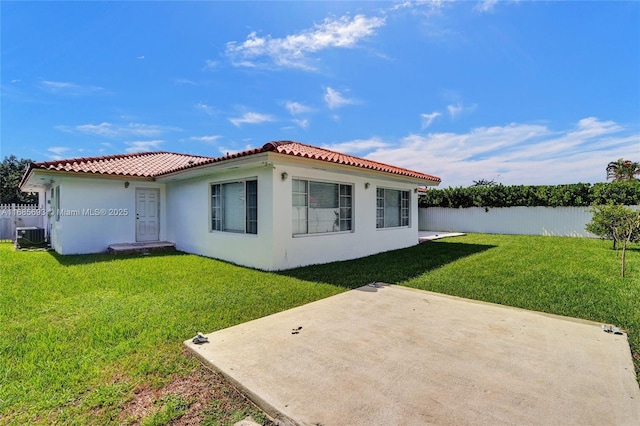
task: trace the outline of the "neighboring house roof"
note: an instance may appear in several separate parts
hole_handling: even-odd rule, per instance
[[[263,147],[215,158],[167,152],[150,152],[97,157],[77,158],[31,163],[21,182],[21,187],[32,170],[39,170],[72,172],[129,177],[138,177],[155,178],[166,174],[204,165],[266,152],[270,152],[378,171],[436,182],[440,182],[440,178],[435,176],[345,154],[326,149],[291,141],[268,142]]]

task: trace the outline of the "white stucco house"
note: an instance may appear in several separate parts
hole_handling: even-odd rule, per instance
[[[418,244],[418,187],[439,185],[440,178],[426,174],[296,142],[269,142],[262,147],[218,158],[163,152],[153,152],[31,163],[20,184],[20,190],[39,193],[40,201],[47,209],[46,227],[52,248],[60,254],[104,253],[111,244],[157,241],[170,241],[181,251],[207,256],[263,270],[279,270],[313,264],[356,258]]]

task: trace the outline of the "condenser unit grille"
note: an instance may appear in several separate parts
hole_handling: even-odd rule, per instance
[[[46,245],[45,230],[44,228],[30,227],[16,227],[16,245],[18,248],[39,247],[43,247]]]

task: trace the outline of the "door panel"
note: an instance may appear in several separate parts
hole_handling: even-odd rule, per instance
[[[151,241],[159,241],[159,236],[160,225],[159,218],[159,189],[136,189],[136,241],[140,242]]]

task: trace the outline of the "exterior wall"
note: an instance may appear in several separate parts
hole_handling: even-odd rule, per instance
[[[167,183],[167,203],[170,207],[168,214],[168,240],[176,243],[177,249],[264,270],[281,270],[301,266],[355,258],[418,244],[418,220],[417,195],[414,191],[416,184],[346,173],[342,170],[336,171],[314,169],[305,164],[275,162],[273,167],[260,165],[256,167],[242,168],[186,180],[178,180]],[[353,184],[353,232],[343,232],[293,236],[292,211],[292,182],[294,178]],[[211,231],[210,218],[210,184],[246,179],[250,177],[258,177],[258,234],[254,235],[215,231]],[[409,227],[388,229],[376,229],[376,190],[378,186],[392,189],[409,190],[411,195],[411,218]],[[287,172],[287,179],[282,179],[282,172]],[[365,183],[369,183],[369,188],[365,189]]]
[[[484,207],[476,207],[459,209],[431,207],[420,209],[420,230],[506,234],[560,236],[596,238],[596,236],[585,231],[586,224],[591,221],[592,215],[587,207],[527,207],[489,208],[487,212]]]
[[[306,265],[358,258],[377,253],[411,246],[418,244],[418,212],[417,203],[418,197],[414,190],[418,184],[386,180],[380,178],[331,170],[321,170],[302,164],[279,164],[274,172],[274,209],[273,220],[274,238],[272,252],[273,269],[287,269]],[[322,234],[292,235],[292,179],[298,179],[325,181],[336,183],[353,184],[353,231],[349,232]],[[411,214],[409,227],[380,229],[376,228],[376,187],[404,190],[409,190],[411,195]],[[281,172],[286,172],[288,176],[286,180],[281,179]],[[369,183],[369,187],[365,189],[365,183]]]
[[[160,240],[166,239],[166,208],[164,184],[154,182],[129,180],[130,186],[125,189],[124,180],[115,179],[83,178],[64,176],[56,179],[52,187],[60,186],[60,212],[58,221],[55,214],[55,199],[51,200],[50,232],[52,248],[61,254],[80,254],[105,252],[110,244],[121,243],[131,243],[136,241],[136,188],[158,188],[160,192]]]
[[[252,168],[243,168],[185,180],[180,180],[167,183],[167,203],[170,207],[168,214],[168,240],[174,242],[178,250],[215,258],[242,265],[267,270],[272,269],[271,253],[273,236],[272,201],[272,168],[260,165]],[[210,203],[210,184],[241,180],[257,176],[258,188],[258,234],[244,234],[211,230]]]

